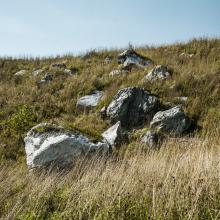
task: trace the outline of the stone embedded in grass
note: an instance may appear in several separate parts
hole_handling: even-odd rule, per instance
[[[105,63],[110,63],[113,59],[113,57],[108,55],[105,59]]]
[[[164,111],[157,112],[153,118],[153,119],[150,124],[151,128],[156,128],[160,131],[171,134],[180,135],[187,131],[189,128],[191,124],[191,120],[189,118],[184,112],[181,107],[182,106],[176,106],[168,110]]]
[[[91,94],[86,96],[81,97],[77,102],[76,107],[79,110],[89,110],[97,106],[98,104],[101,100],[104,94],[104,92],[100,91],[96,91]]]
[[[122,130],[120,121],[117,122],[117,123],[108,129],[103,133],[102,132],[102,136],[107,143],[113,148],[118,147],[123,143],[125,143],[127,139],[127,134]]]
[[[76,68],[72,68],[70,69],[66,68],[66,70],[65,68],[63,72],[65,72],[63,73],[69,76],[72,76],[77,74],[77,69]]]
[[[131,128],[141,126],[146,120],[150,121],[155,113],[159,110],[160,104],[160,103],[159,99],[143,89],[144,88],[134,87],[130,87],[119,90],[118,92],[114,97],[112,101],[108,107],[106,113],[108,118],[110,119],[111,123],[115,123],[119,120],[121,122],[121,126],[125,128]]]
[[[182,58],[191,58],[195,55],[193,54],[191,54],[185,53],[184,52],[180,54],[179,57]]]
[[[112,77],[117,76],[121,76],[123,74],[129,73],[127,72],[129,71],[121,70],[114,70],[110,72],[109,76]]]
[[[41,123],[33,128],[29,131],[24,139],[27,162],[27,165],[31,168],[50,166],[64,167],[73,163],[77,159],[81,156],[96,152],[109,153],[109,148],[108,144],[100,142],[96,144],[91,142],[86,136],[73,132],[66,131],[64,128],[49,124],[45,123]]]
[[[129,50],[126,50],[122,53],[118,55],[118,62],[119,64],[123,64],[125,70],[127,70],[131,71],[132,67],[137,66],[135,67],[145,68],[147,66],[152,64],[153,63],[151,59],[145,57],[137,53],[132,49],[127,49]]]
[[[27,70],[21,70],[17,72],[13,75],[16,76],[23,76],[27,74]]]
[[[54,68],[62,68],[60,69],[64,68],[63,69],[67,68],[66,64],[64,62],[62,63],[57,63],[51,64],[51,67]]]
[[[152,131],[148,131],[148,132],[140,137],[140,142],[147,145],[151,148],[158,148],[162,141],[162,137],[158,132]]]
[[[158,65],[150,71],[145,77],[145,79],[149,81],[162,80],[169,78],[171,74],[169,73],[171,72],[169,72],[167,67],[162,65]]]
[[[34,70],[32,73],[33,76],[36,76],[43,72],[43,70],[41,69],[36,69],[38,70]]]
[[[41,80],[37,82],[37,86],[40,88],[40,87],[48,82],[49,82],[53,80],[53,75],[49,73],[46,73],[45,75]]]

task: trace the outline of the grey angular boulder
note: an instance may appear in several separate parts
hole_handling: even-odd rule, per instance
[[[109,146],[105,143],[99,143],[95,144],[90,141],[85,135],[79,134],[67,131],[60,127],[46,123],[42,123],[34,127],[29,131],[24,139],[25,145],[27,164],[29,168],[42,167],[53,165],[60,167],[64,167],[73,163],[78,158],[82,155],[100,151],[105,152],[109,152]]]
[[[122,131],[124,130],[122,130],[120,121],[117,122],[117,123],[108,129],[103,133],[102,132],[102,136],[107,143],[113,148],[117,148],[119,146],[124,142],[125,142],[127,138],[127,134]]]
[[[124,67],[129,66],[130,64],[134,65],[138,65],[139,67],[143,67],[143,68],[153,63],[151,59],[145,57],[137,53],[132,49],[127,49],[129,50],[126,50],[120,54],[118,56],[118,63],[120,64],[124,64]]]
[[[151,148],[158,148],[162,141],[162,136],[158,135],[160,134],[154,131],[148,131],[148,132],[140,137],[140,142],[147,145]]]
[[[167,133],[178,135],[180,135],[187,131],[189,128],[191,124],[191,120],[189,118],[184,112],[181,107],[182,106],[176,106],[168,110],[164,111],[157,112],[153,118],[153,119],[150,124],[151,128],[156,128],[161,131]]]
[[[169,78],[171,74],[169,72],[167,67],[162,65],[159,65],[157,66],[150,71],[145,77],[146,80],[152,81],[159,80],[163,80]]]
[[[86,96],[81,97],[77,102],[76,107],[79,110],[89,110],[97,106],[98,104],[101,100],[104,94],[102,91],[96,91],[91,94]]]
[[[141,125],[147,120],[147,121],[151,120],[154,114],[158,111],[160,104],[160,103],[159,99],[143,89],[144,88],[134,87],[130,87],[119,90],[118,92],[114,97],[112,101],[107,108],[106,113],[107,117],[110,119],[111,123],[115,123],[119,121],[121,122],[121,126],[125,128],[130,128],[137,127]]]

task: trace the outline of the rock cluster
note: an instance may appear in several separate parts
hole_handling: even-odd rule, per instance
[[[128,136],[135,129],[142,127],[147,123],[150,127],[149,131],[140,137],[140,142],[145,145],[155,149],[160,146],[165,136],[173,135],[178,136],[185,134],[189,129],[191,125],[191,121],[183,110],[181,106],[175,106],[171,105],[164,110],[159,98],[143,88],[134,86],[121,89],[115,94],[108,106],[103,107],[100,113],[101,117],[109,121],[112,125],[107,130],[102,133],[102,140],[97,143],[91,142],[87,136],[75,132],[71,132],[54,125],[43,123],[32,128],[24,139],[27,158],[27,163],[30,168],[50,166],[55,165],[60,167],[64,167],[71,164],[82,155],[86,155],[95,152],[109,152],[118,148],[124,143],[128,142]],[[128,73],[134,66],[143,68],[153,62],[149,59],[144,57],[136,53],[132,48],[125,51],[118,56],[118,63],[123,65],[123,70],[116,70],[111,73],[112,76],[124,73]],[[104,95],[104,91],[96,91],[78,99],[76,104],[76,108],[81,111],[87,111],[95,108],[100,102]],[[166,66],[158,65],[147,74],[146,79],[154,81],[169,78],[170,74]],[[64,63],[59,64],[52,64],[51,67],[64,69],[64,73],[72,75],[74,71],[67,68]],[[47,72],[42,79],[37,84],[41,85],[53,80],[53,76]],[[34,71],[32,75],[38,75],[41,69]],[[106,57],[105,62],[111,62],[112,58]],[[21,71],[16,74],[21,76],[25,72]],[[185,101],[187,97],[178,97]]]

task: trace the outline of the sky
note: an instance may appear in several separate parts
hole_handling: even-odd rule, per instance
[[[85,52],[92,49],[117,48],[127,47],[130,42],[133,46],[143,45],[155,45],[168,44],[181,41],[186,41],[195,37],[220,37],[220,0],[0,0],[0,56],[43,56],[60,55],[68,53],[77,54]]]

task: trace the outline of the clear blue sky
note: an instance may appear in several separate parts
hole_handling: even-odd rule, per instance
[[[0,0],[0,56],[7,55],[17,56],[22,55],[30,55],[37,56],[54,55],[66,53],[79,53],[94,48],[101,48],[122,47],[127,46],[130,41],[133,45],[159,44],[170,43],[178,41],[184,41],[196,37],[220,37],[220,0]]]

